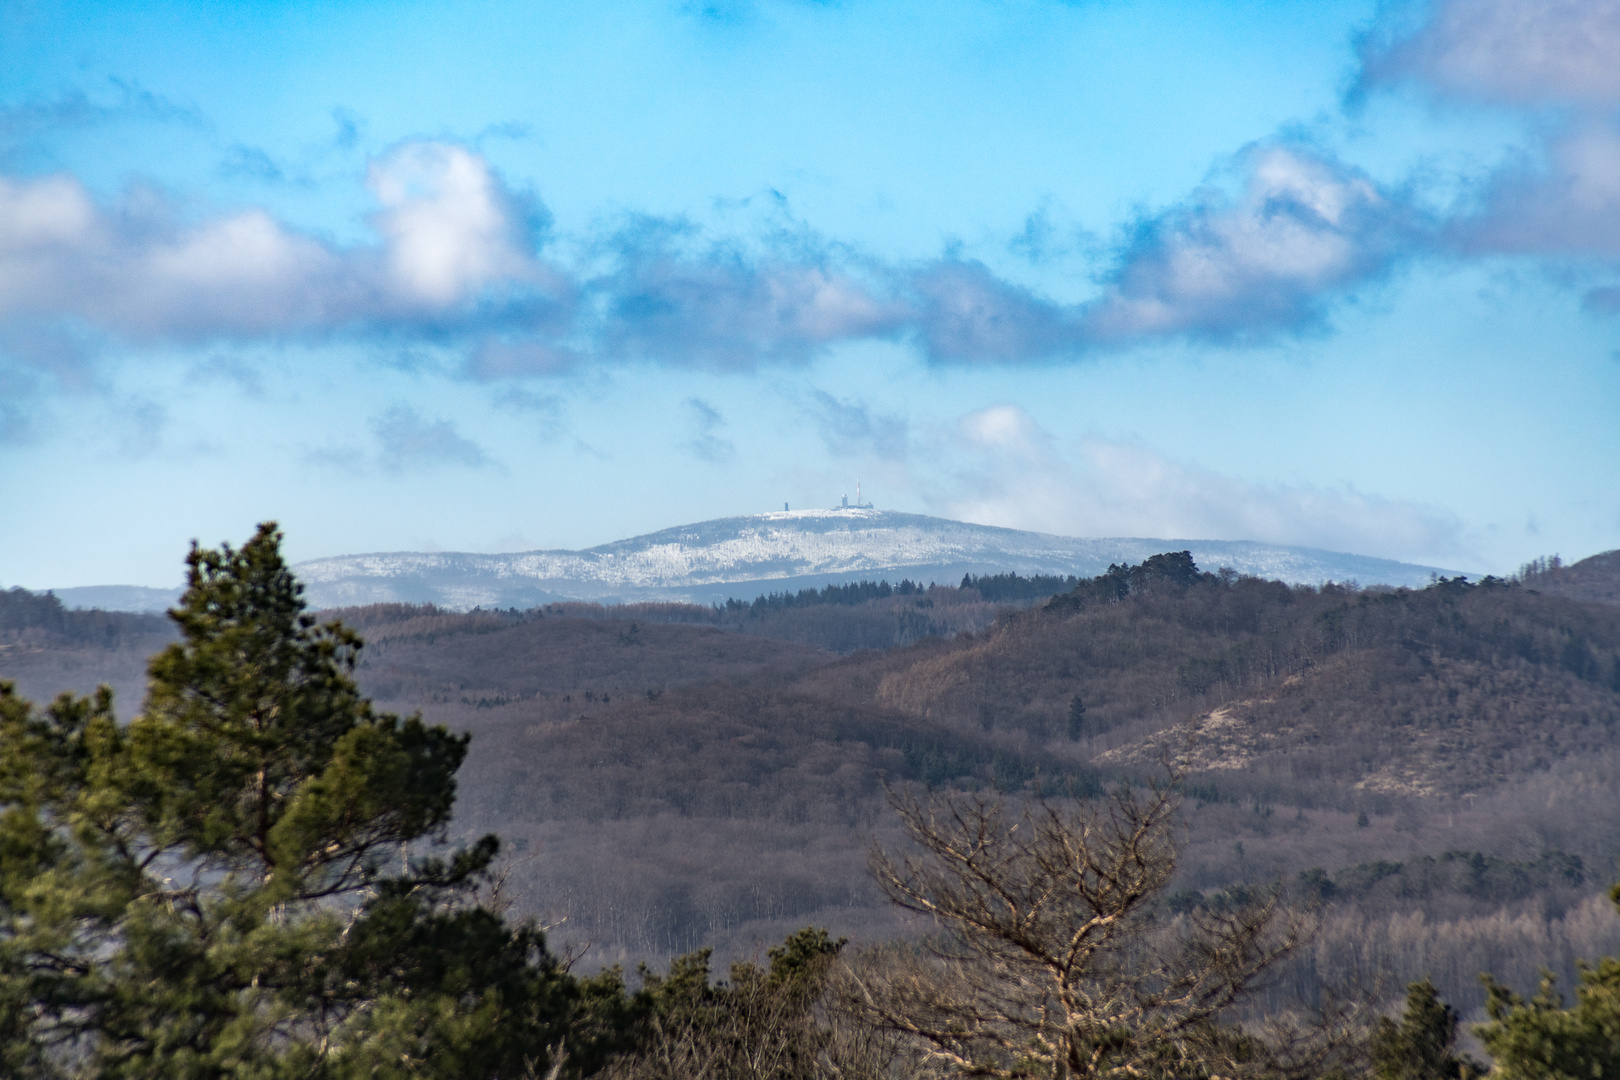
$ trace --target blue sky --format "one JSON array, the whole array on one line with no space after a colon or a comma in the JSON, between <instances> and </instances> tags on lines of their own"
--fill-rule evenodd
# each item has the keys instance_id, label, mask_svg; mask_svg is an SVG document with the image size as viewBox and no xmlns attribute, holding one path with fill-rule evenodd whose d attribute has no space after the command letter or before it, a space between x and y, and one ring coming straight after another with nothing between
<instances>
[{"instance_id":1,"label":"blue sky","mask_svg":"<svg viewBox=\"0 0 1620 1080\"><path fill-rule=\"evenodd\" d=\"M172 584L188 540L244 539L259 519L280 520L295 558L381 550L577 548L708 517L835 503L859 478L878 506L1059 533L1266 540L1502 573L1541 553L1577 558L1620 543L1620 7L1576 0L1443 0L1437 3L834 2L65 4L17 0L0 11L0 585Z\"/></svg>"}]
</instances>

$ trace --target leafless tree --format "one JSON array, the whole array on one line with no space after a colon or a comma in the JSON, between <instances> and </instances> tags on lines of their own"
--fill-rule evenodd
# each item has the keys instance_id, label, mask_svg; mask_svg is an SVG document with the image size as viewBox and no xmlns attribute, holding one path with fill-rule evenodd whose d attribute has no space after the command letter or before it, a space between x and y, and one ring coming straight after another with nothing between
<instances>
[{"instance_id":1,"label":"leafless tree","mask_svg":"<svg viewBox=\"0 0 1620 1080\"><path fill-rule=\"evenodd\" d=\"M952 794L922 798L910 791L891 792L891 801L917 849L906 857L875 850L871 864L879 885L894 903L933 920L938 932L920 948L897 946L856 957L843 967L842 997L868 1021L911 1042L927 1070L996 1078L1228 1077L1289 1072L1266 1040L1229 1023L1231 1011L1271 966L1300 944L1307 925L1271 891L1237 910L1170 915L1160 897L1175 872L1177 795L1170 782L1145 790L1122 790L1101 804L1077 805L1035 800L1018 809L984 795Z\"/></svg>"}]
</instances>

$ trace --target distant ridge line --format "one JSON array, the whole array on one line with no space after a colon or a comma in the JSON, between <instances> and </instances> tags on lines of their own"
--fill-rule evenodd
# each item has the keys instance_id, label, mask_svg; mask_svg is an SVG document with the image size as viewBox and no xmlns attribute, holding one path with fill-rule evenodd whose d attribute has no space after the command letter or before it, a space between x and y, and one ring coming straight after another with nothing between
<instances>
[{"instance_id":1,"label":"distant ridge line","mask_svg":"<svg viewBox=\"0 0 1620 1080\"><path fill-rule=\"evenodd\" d=\"M294 565L312 608L330 608L389 602L430 603L449 609L530 607L562 601L712 603L863 580L956 584L966 574L1096 576L1113 563L1135 563L1160 552L1188 550L1204 570L1226 566L1245 574L1312 586L1327 581L1422 588L1436 575L1455 576L1454 570L1315 548L1239 541L1123 537L1080 538L877 509L864 505L735 516L668 528L579 550L549 549L497 554L465 552L374 552L314 559ZM54 590L66 606L161 613L181 591L128 586L88 586Z\"/></svg>"},{"instance_id":2,"label":"distant ridge line","mask_svg":"<svg viewBox=\"0 0 1620 1080\"><path fill-rule=\"evenodd\" d=\"M954 584L966 573L1058 574L1091 577L1117 562L1135 562L1167 550L1191 550L1198 565L1314 586L1328 580L1421 587L1446 569L1311 548L1238 541L1138 538L1078 538L853 506L730 517L673 527L580 550L540 550L507 554L383 552L311 560L295 566L315 606L331 607L383 602L434 603L448 608L523 607L568 600L608 602L677 601L709 603L779 591L887 577Z\"/></svg>"}]
</instances>

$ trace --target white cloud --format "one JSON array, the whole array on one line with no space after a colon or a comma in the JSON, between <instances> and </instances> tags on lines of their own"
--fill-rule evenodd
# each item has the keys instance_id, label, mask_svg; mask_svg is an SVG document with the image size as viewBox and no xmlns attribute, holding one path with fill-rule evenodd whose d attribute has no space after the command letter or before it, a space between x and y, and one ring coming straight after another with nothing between
<instances>
[{"instance_id":1,"label":"white cloud","mask_svg":"<svg viewBox=\"0 0 1620 1080\"><path fill-rule=\"evenodd\" d=\"M191 340L326 331L375 321L442 317L492 285L533 283L546 277L522 247L523 225L484 160L462 148L441 143L411 143L373 163L369 178L383 210L373 217L382 243L343 248L297 233L258 208L187 222L175 207L148 192L133 192L117 205L99 205L79 181L67 175L0 180L0 321L75 319L97 329L136 340Z\"/></svg>"},{"instance_id":2,"label":"white cloud","mask_svg":"<svg viewBox=\"0 0 1620 1080\"><path fill-rule=\"evenodd\" d=\"M434 308L453 304L494 282L523 280L534 276L535 264L518 245L517 213L483 159L458 145L419 142L404 145L370 165L369 183L383 209L374 219L377 230L385 238L389 270L399 293Z\"/></svg>"},{"instance_id":3,"label":"white cloud","mask_svg":"<svg viewBox=\"0 0 1620 1080\"><path fill-rule=\"evenodd\" d=\"M943 449L956 463L937 488L934 503L945 516L988 524L1077 536L1132 536L1177 539L1252 540L1415 560L1443 560L1460 554L1459 522L1440 508L1368 495L1349 489L1254 484L1174 461L1138 445L1091 437L1067 452L1021 407L1003 403L967 415L959 421Z\"/></svg>"},{"instance_id":4,"label":"white cloud","mask_svg":"<svg viewBox=\"0 0 1620 1080\"><path fill-rule=\"evenodd\" d=\"M257 210L187 226L176 223L167 213L135 200L114 210L96 206L86 190L73 177L55 176L31 181L0 180L0 320L75 317L102 329L135 337L190 337L198 332L257 333L320 322L334 288L338 258L320 243L288 232Z\"/></svg>"},{"instance_id":5,"label":"white cloud","mask_svg":"<svg viewBox=\"0 0 1620 1080\"><path fill-rule=\"evenodd\" d=\"M1084 318L1088 335L1098 342L1182 333L1221 337L1250 337L1302 327L1318 317L1320 304L1335 291L1351 287L1383 271L1405 247L1412 231L1406 210L1356 170L1296 146L1273 145L1253 148L1239 157L1244 171L1242 195L1234 201L1213 190L1202 193L1187 206L1148 223L1125 254L1110 288Z\"/></svg>"},{"instance_id":6,"label":"white cloud","mask_svg":"<svg viewBox=\"0 0 1620 1080\"><path fill-rule=\"evenodd\" d=\"M1391 41L1374 41L1364 53L1364 80L1371 83L1409 79L1420 80L1446 95L1523 104L1568 101L1603 106L1620 100L1620 5L1610 0L1440 0L1433 6L1430 20L1413 34Z\"/></svg>"},{"instance_id":7,"label":"white cloud","mask_svg":"<svg viewBox=\"0 0 1620 1080\"><path fill-rule=\"evenodd\" d=\"M1038 462L1051 456L1051 440L1027 412L1015 405L1002 404L985 408L966 415L959 421L958 428L966 444L977 449L1009 454L1024 460Z\"/></svg>"}]
</instances>

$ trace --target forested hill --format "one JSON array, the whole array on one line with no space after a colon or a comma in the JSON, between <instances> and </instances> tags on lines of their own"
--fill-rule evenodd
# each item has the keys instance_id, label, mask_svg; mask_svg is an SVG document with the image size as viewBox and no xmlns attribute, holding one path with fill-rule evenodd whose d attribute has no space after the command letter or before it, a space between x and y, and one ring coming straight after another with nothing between
<instances>
[{"instance_id":1,"label":"forested hill","mask_svg":"<svg viewBox=\"0 0 1620 1080\"><path fill-rule=\"evenodd\" d=\"M543 854L532 866L531 892L564 910L605 959L709 943L741 945L814 920L855 933L889 932L888 914L864 883L864 836L886 820L880 781L1083 792L1154 771L1163 747L1192 759L1184 887L1205 894L1317 868L1361 918L1383 918L1422 860L1515 879L1580 860L1584 884L1547 891L1425 883L1410 903L1465 922L1450 960L1461 999L1477 996L1478 938L1499 904L1580 903L1603 883L1620 850L1620 813L1611 796L1620 779L1620 606L1583 603L1507 582L1446 580L1424 590L1316 589L1206 572L1174 552L1105 573L1041 603L969 620L985 601L977 589L935 589L859 601L713 615L713 626L653 620L663 609L551 609L522 616L455 616L406 607L351 611L372 643L361 677L379 697L476 733L461 797L468 828L496 828ZM837 658L807 640L790 648L755 635L769 625L792 635L837 625L922 626L951 614L979 628ZM1527 978L1539 963L1525 947Z\"/></svg>"},{"instance_id":2,"label":"forested hill","mask_svg":"<svg viewBox=\"0 0 1620 1080\"><path fill-rule=\"evenodd\" d=\"M866 587L718 609L654 604L619 609L584 605L462 615L406 604L333 611L366 637L360 680L382 708L415 711L475 735L459 789L458 830L501 832L528 860L514 873L531 906L592 946L591 962L633 961L708 944L743 951L811 922L869 938L898 929L865 875L866 842L887 827L883 781L1022 792L1095 792L1118 778L1151 775L1164 753L1188 757L1188 834L1178 890L1199 904L1275 879L1307 880L1333 904L1322 956L1340 948L1402 980L1432 972L1455 1001L1477 1000L1476 972L1487 967L1531 985L1550 948L1564 958L1613 951L1614 915L1596 899L1620 848L1620 605L1579 601L1526 582L1441 580L1428 589L1309 588L1203 570L1185 553L1167 553L1080 580L1042 601L1029 597L1054 585L979 578L964 588ZM82 683L129 653L61 641L0 653L0 677L44 678L41 658L59 657L54 676ZM1400 942L1386 956L1367 953L1369 940ZM1423 928L1391 923L1424 910ZM987 596L1017 595L1022 606L993 604ZM137 699L120 689L124 716Z\"/></svg>"}]
</instances>

